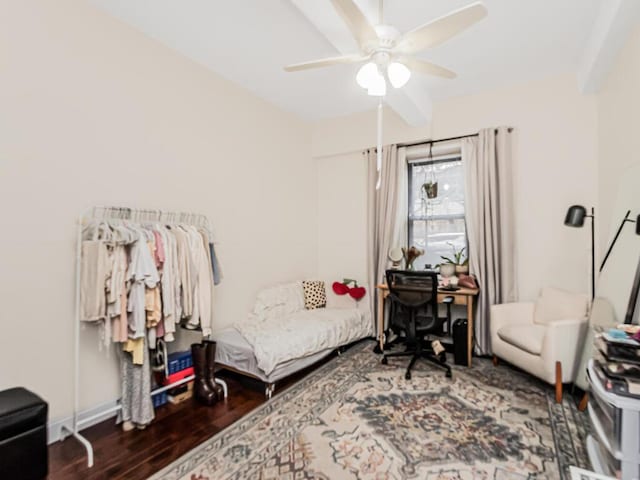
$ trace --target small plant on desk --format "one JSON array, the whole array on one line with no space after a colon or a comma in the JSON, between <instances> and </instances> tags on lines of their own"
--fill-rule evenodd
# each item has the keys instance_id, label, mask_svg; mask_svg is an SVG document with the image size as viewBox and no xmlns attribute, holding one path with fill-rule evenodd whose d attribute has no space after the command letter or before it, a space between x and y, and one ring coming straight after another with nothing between
<instances>
[{"instance_id":1,"label":"small plant on desk","mask_svg":"<svg viewBox=\"0 0 640 480\"><path fill-rule=\"evenodd\" d=\"M441 256L441 258L445 264L450 264L455 266L455 272L459 274L462 273L467 274L469 270L468 263L468 258L465 254L466 248L465 246L458 250L454 244L450 242L446 242L452 247L453 253L452 257L445 256Z\"/></svg>"}]
</instances>

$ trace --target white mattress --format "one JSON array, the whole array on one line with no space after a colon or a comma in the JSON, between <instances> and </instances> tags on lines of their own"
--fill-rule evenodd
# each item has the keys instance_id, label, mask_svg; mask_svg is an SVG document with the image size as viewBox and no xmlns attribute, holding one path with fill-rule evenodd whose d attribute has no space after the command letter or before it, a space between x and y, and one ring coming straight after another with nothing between
<instances>
[{"instance_id":1,"label":"white mattress","mask_svg":"<svg viewBox=\"0 0 640 480\"><path fill-rule=\"evenodd\" d=\"M243 321L236 323L234 327L250 345L256 358L258 367L268 375L278 366L292 359L304 358L327 349L334 349L371 335L372 323L367 313L356 308L342 309L319 308L310 310L302 309L289 314L263 317L251 316Z\"/></svg>"},{"instance_id":2,"label":"white mattress","mask_svg":"<svg viewBox=\"0 0 640 480\"><path fill-rule=\"evenodd\" d=\"M283 378L309 366L330 354L333 349L329 348L314 354L300 358L287 361L280 364L268 375L258 367L256 358L254 354L251 346L235 328L230 328L214 333L211 338L217 342L216 355L216 362L221 365L230 367L236 370L247 373L258 378L267 383L273 383Z\"/></svg>"}]
</instances>

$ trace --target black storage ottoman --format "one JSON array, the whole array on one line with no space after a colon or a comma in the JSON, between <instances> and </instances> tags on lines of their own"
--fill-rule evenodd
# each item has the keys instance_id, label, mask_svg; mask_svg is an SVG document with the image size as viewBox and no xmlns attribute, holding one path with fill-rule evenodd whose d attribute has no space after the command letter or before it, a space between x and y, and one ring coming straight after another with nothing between
<instances>
[{"instance_id":1,"label":"black storage ottoman","mask_svg":"<svg viewBox=\"0 0 640 480\"><path fill-rule=\"evenodd\" d=\"M0 392L0 479L23 480L33 480L46 478L48 472L47 428L48 404L38 396L23 388L19 387L6 390Z\"/></svg>"}]
</instances>

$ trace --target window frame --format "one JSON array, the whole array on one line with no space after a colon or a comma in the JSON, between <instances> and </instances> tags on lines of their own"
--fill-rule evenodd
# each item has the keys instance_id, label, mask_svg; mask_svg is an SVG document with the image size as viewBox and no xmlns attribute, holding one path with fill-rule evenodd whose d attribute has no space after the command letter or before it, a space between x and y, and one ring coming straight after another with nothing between
<instances>
[{"instance_id":1,"label":"window frame","mask_svg":"<svg viewBox=\"0 0 640 480\"><path fill-rule=\"evenodd\" d=\"M413 222L420 221L428 222L432 220L456 220L463 219L465 224L464 236L465 238L465 246L468 259L468 237L466 221L466 196L464 207L465 205L464 213L460 214L436 215L420 215L414 216L411 212L411 208L414 198L414 192L412 187L413 183L413 166L425 166L462 161L462 155L458 153L446 156L446 158L441 158L424 160L420 159L407 161L407 196L408 200L407 223L407 245L411 247L411 242L413 230Z\"/></svg>"}]
</instances>

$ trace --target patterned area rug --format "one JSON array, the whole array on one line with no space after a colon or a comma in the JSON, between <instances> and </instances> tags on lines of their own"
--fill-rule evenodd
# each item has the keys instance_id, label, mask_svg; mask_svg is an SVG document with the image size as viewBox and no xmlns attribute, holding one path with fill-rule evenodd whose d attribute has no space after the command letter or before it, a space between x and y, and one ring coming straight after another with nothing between
<instances>
[{"instance_id":1,"label":"patterned area rug","mask_svg":"<svg viewBox=\"0 0 640 480\"><path fill-rule=\"evenodd\" d=\"M380 357L372 352L373 342L366 340L329 362L152 477L171 480L276 479L393 479L472 480L569 479L568 466L589 467L586 451L587 416L576 409L574 399L566 395L563 404L556 404L552 388L525 374L504 365L495 368L488 359L475 359L473 368L454 367L453 379L445 378L444 372L422 360L416 363L411 381L403 378L409 358L389 358L389 365L380 365Z\"/></svg>"}]
</instances>

